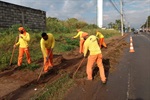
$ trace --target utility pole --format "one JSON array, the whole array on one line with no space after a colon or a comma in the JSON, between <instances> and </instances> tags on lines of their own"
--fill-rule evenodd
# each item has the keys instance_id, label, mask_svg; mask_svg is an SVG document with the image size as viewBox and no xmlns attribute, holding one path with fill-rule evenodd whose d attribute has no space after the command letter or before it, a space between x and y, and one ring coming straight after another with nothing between
<instances>
[{"instance_id":1,"label":"utility pole","mask_svg":"<svg viewBox=\"0 0 150 100\"><path fill-rule=\"evenodd\" d=\"M131 32L131 28L129 22L128 23L128 32Z\"/></svg>"},{"instance_id":2,"label":"utility pole","mask_svg":"<svg viewBox=\"0 0 150 100\"><path fill-rule=\"evenodd\" d=\"M147 33L149 28L148 25L148 17L147 19L147 26L146 24L147 28L146 27L147 31Z\"/></svg>"},{"instance_id":3,"label":"utility pole","mask_svg":"<svg viewBox=\"0 0 150 100\"><path fill-rule=\"evenodd\" d=\"M123 4L122 0L120 0L120 4L121 8L120 7L121 13L121 34L123 37L123 6L122 8Z\"/></svg>"}]
</instances>

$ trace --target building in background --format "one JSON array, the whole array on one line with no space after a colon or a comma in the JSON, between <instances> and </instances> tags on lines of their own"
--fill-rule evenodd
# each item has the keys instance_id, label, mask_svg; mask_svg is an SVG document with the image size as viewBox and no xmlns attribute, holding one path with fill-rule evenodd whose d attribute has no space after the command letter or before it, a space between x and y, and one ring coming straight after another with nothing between
<instances>
[{"instance_id":1,"label":"building in background","mask_svg":"<svg viewBox=\"0 0 150 100\"><path fill-rule=\"evenodd\" d=\"M17 24L21 24L21 25L29 27L30 29L45 30L46 26L46 12L41 10L31 8L18 5L5 2L1 1L0 2L0 28L8 28L13 25Z\"/></svg>"}]
</instances>

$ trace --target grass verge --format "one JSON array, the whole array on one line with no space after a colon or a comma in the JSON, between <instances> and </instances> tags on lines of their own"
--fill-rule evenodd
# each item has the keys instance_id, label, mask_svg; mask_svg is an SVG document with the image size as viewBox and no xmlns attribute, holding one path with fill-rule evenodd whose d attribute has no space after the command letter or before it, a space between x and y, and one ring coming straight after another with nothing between
<instances>
[{"instance_id":1,"label":"grass verge","mask_svg":"<svg viewBox=\"0 0 150 100\"><path fill-rule=\"evenodd\" d=\"M57 80L55 81L51 84L50 84L47 86L46 87L44 90L34 96L31 100L49 100L47 99L52 100L63 100L65 93L67 93L69 88L73 86L74 82L73 79L70 78L68 74L66 74L64 75Z\"/></svg>"}]
</instances>

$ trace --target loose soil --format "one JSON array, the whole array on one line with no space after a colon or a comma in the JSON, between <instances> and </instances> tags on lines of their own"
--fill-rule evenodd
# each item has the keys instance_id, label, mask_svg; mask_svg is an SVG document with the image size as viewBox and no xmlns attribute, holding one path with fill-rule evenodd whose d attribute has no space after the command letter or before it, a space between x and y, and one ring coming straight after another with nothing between
<instances>
[{"instance_id":1,"label":"loose soil","mask_svg":"<svg viewBox=\"0 0 150 100\"><path fill-rule=\"evenodd\" d=\"M41 59L35 63L37 63L40 64L41 68L40 68L36 70L32 71L28 69L15 69L14 66L8 66L8 69L0 73L0 98L3 100L27 100L39 91L43 89L47 83L48 84L49 84L58 79L61 75L65 73L69 73L71 77L70 77L71 79L74 72L77 68L80 62L83 58L83 55L79 54L78 51L79 51L78 48L77 49L57 55L54 55L54 67L46 74L42 74L38 82L37 79L41 70L43 59ZM125 38L127 35L127 34L124 36L116 36L105 40L106 43L108 47L107 49L103 48L102 49L103 58L103 62L105 69L106 75L107 77L109 73L114 71L116 68L115 66L118 62L120 58L123 53L123 49L126 47L129 47L129 44L125 42ZM87 59L83 62L82 66L84 66L77 71L81 73L84 74L85 74L85 68L87 60ZM93 76L95 77L99 76L96 74L98 70L94 68L94 72ZM38 91L33 90L38 87ZM76 77L76 79L80 80L80 78ZM80 81L78 81L76 82L80 83Z\"/></svg>"}]
</instances>

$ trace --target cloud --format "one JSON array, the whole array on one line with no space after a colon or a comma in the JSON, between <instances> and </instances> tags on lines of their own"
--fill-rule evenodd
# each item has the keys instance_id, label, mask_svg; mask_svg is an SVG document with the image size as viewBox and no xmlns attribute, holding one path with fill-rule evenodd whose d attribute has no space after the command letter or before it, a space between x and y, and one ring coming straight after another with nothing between
<instances>
[{"instance_id":1,"label":"cloud","mask_svg":"<svg viewBox=\"0 0 150 100\"><path fill-rule=\"evenodd\" d=\"M130 23L132 27L140 28L140 26L144 24L146 20L147 17L150 16L150 12L149 14L150 10L149 11L150 4L150 0L138 1L133 1L131 2L130 0L130 2L127 0L127 1L124 6L125 6L124 8L124 12L126 16L125 16L127 20L127 22L128 22Z\"/></svg>"},{"instance_id":2,"label":"cloud","mask_svg":"<svg viewBox=\"0 0 150 100\"><path fill-rule=\"evenodd\" d=\"M97 1L95 0L3 0L1 1L8 2L19 5L26 6L32 8L38 9L46 11L46 12L47 17L56 17L56 18L64 20L70 18L76 18L80 20L83 20L89 23L96 23L97 19ZM132 25L133 26L138 27L145 22L146 19L149 14L150 16L150 0L124 0L123 10L125 15L125 19L126 23L131 23ZM103 0L103 20L104 26L106 26L111 22L115 22L116 19L120 19L120 15L119 13L114 7L110 1L111 0ZM120 10L120 1L114 0L113 1L118 9Z\"/></svg>"},{"instance_id":3,"label":"cloud","mask_svg":"<svg viewBox=\"0 0 150 100\"><path fill-rule=\"evenodd\" d=\"M147 17L150 16L150 0L131 0L133 1L129 0L124 0L123 10L124 16L124 18L126 22L124 23L130 23L132 27L138 28L143 24L145 23ZM104 5L105 6L104 9L105 10L104 15L107 16L107 19L104 19L105 24L112 22L110 21L117 19L115 18L119 18L120 19L119 15L120 17L120 15L113 6L110 2L105 2ZM120 8L119 4L118 6L117 4L117 8ZM117 12L114 12L115 11Z\"/></svg>"},{"instance_id":4,"label":"cloud","mask_svg":"<svg viewBox=\"0 0 150 100\"><path fill-rule=\"evenodd\" d=\"M19 4L20 6L21 2L20 0L0 0L2 1L11 3L19 5L17 4Z\"/></svg>"}]
</instances>

